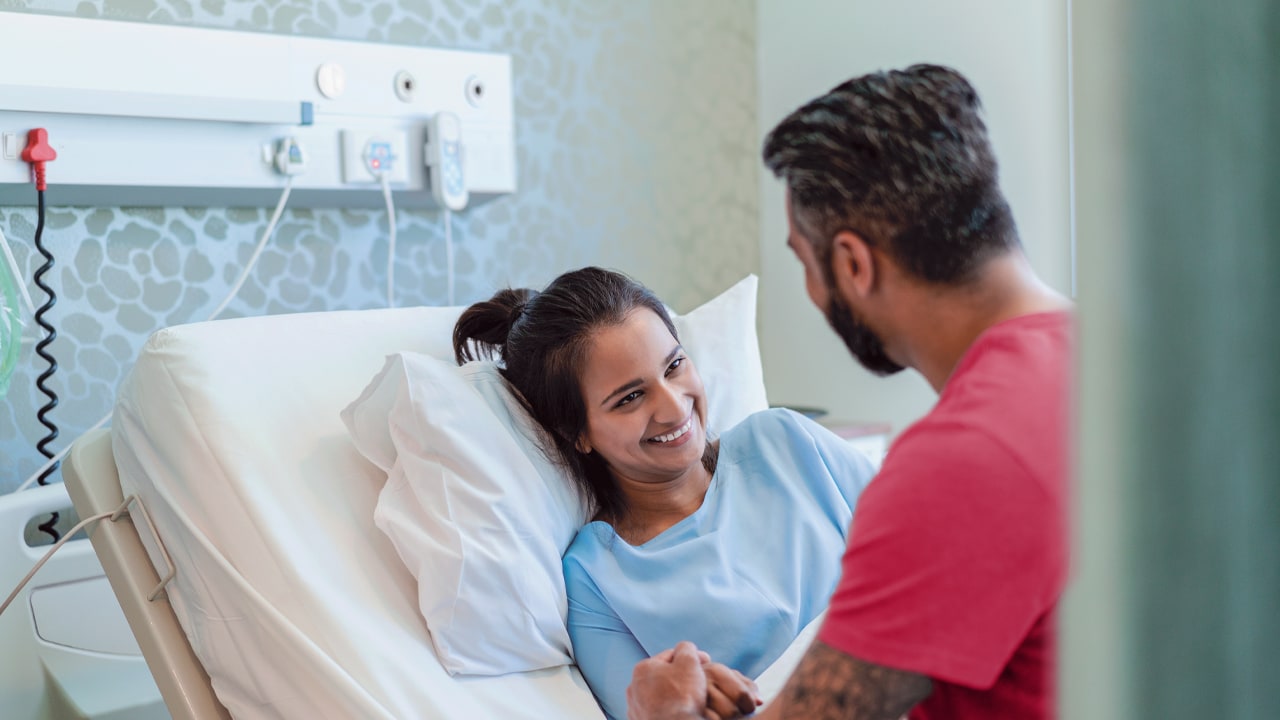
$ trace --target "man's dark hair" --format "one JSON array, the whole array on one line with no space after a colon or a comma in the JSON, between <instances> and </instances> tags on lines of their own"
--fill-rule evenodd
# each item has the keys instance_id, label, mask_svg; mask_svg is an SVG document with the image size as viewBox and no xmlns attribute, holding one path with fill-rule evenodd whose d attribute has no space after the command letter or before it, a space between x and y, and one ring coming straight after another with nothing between
<instances>
[{"instance_id":1,"label":"man's dark hair","mask_svg":"<svg viewBox=\"0 0 1280 720\"><path fill-rule=\"evenodd\" d=\"M982 118L979 97L968 81L953 69L932 65L915 65L904 70L873 73L849 80L790 114L766 137L762 154L767 167L787 183L796 228L811 242L830 284L831 239L842 230L852 231L889 254L905 271L928 282L953 285L966 283L986 260L1019 245L1013 217L997 183L997 166Z\"/></svg>"}]
</instances>

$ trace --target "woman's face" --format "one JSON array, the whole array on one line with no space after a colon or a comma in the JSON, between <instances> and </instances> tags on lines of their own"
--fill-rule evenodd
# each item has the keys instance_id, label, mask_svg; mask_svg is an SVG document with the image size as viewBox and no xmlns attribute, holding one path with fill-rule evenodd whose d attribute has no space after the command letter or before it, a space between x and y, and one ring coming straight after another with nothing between
<instances>
[{"instance_id":1,"label":"woman's face","mask_svg":"<svg viewBox=\"0 0 1280 720\"><path fill-rule=\"evenodd\" d=\"M646 307L632 311L622 324L598 330L588 348L579 381L587 412L587 426L578 441L579 452L598 452L617 477L643 482L669 481L699 467L706 444L706 400L702 382L693 364L659 317Z\"/></svg>"}]
</instances>

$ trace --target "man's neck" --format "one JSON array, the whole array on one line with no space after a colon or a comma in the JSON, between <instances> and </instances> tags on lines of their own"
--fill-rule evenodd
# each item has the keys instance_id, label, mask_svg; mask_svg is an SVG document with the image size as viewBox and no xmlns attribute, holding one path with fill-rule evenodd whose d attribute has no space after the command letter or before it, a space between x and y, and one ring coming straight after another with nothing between
<instances>
[{"instance_id":1,"label":"man's neck","mask_svg":"<svg viewBox=\"0 0 1280 720\"><path fill-rule=\"evenodd\" d=\"M1033 272L1024 255L1015 251L988 261L977 280L962 287L954 288L920 285L912 290L912 311L903 314L906 330L901 335L909 364L922 374L936 392L941 393L959 361L982 333L1001 322L1026 315L1071 309L1070 301L1043 283Z\"/></svg>"}]
</instances>

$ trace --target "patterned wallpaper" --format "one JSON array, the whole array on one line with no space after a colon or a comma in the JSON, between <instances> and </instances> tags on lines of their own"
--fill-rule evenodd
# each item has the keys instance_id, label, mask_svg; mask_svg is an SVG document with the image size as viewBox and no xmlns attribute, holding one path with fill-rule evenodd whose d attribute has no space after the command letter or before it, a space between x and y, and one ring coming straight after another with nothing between
<instances>
[{"instance_id":1,"label":"patterned wallpaper","mask_svg":"<svg viewBox=\"0 0 1280 720\"><path fill-rule=\"evenodd\" d=\"M458 302L484 298L502 284L539 286L568 268L595 263L625 270L648 284L676 309L687 310L751 272L758 272L755 47L755 1L751 0L33 0L0 0L0 9L505 52L513 56L520 191L454 218ZM48 278L60 297L51 315L60 335L51 348L61 367L51 382L62 400L52 416L61 428L58 449L110 411L113 394L143 342L155 328L205 318L231 286L268 219L270 209L56 207L56 188L51 187L45 238L58 263ZM257 268L224 316L381 306L385 294L386 224L381 211L288 210ZM0 413L0 493L13 489L42 463L34 445L45 433L34 414L44 400L33 380L45 368L29 341ZM436 212L399 212L397 304L441 304L446 294L442 221ZM28 280L40 262L33 248L34 208L0 207L0 223ZM36 326L29 322L27 338L34 342ZM30 286L37 305L44 295Z\"/></svg>"}]
</instances>

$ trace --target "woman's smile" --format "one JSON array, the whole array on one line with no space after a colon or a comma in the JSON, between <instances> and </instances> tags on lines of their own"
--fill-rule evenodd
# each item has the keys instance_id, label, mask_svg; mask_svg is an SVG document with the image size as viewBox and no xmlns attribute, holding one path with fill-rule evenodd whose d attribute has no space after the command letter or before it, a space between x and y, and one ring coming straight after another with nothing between
<instances>
[{"instance_id":1,"label":"woman's smile","mask_svg":"<svg viewBox=\"0 0 1280 720\"><path fill-rule=\"evenodd\" d=\"M694 416L692 412L681 425L673 431L650 438L646 442L659 445L676 446L685 444L690 438L690 432L693 428Z\"/></svg>"}]
</instances>

